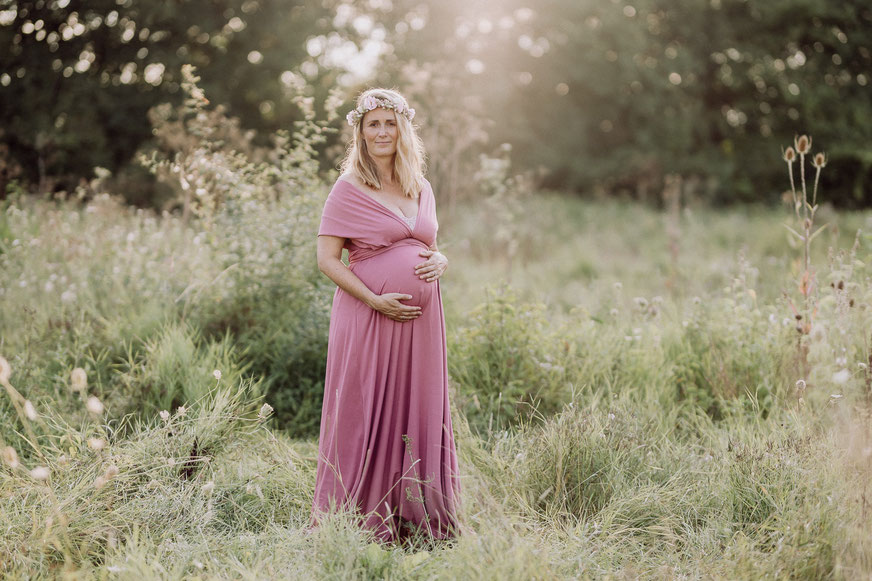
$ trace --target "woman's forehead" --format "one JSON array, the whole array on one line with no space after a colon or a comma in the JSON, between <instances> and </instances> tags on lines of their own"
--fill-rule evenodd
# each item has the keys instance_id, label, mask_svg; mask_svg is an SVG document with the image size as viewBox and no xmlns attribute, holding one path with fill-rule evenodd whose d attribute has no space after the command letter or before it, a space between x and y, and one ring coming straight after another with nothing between
<instances>
[{"instance_id":1,"label":"woman's forehead","mask_svg":"<svg viewBox=\"0 0 872 581\"><path fill-rule=\"evenodd\" d=\"M396 115L394 111L386 109L380 107L367 112L364 116L363 121L366 122L370 121L374 119L383 120L396 120Z\"/></svg>"}]
</instances>

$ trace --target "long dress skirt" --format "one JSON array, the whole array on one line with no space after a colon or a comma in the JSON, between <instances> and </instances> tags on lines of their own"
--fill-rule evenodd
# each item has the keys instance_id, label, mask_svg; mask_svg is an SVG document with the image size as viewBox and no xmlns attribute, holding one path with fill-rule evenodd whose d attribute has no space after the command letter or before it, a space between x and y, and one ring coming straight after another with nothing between
<instances>
[{"instance_id":1,"label":"long dress skirt","mask_svg":"<svg viewBox=\"0 0 872 581\"><path fill-rule=\"evenodd\" d=\"M317 526L320 516L334 508L352 509L364 515L364 524L381 541L397 541L417 530L440 540L458 535L457 513L460 489L458 465L449 406L445 324L439 282L420 281L413 268L427 259L418 254L435 242L437 225L433 192L428 181L420 193L417 219L412 227L390 209L342 178L336 182L325 203L318 235L346 237L350 268L374 293L400 292L413 296L403 303L422 306L422 315L411 321L397 323L338 288L334 294L329 331L327 363L314 500L312 508L312 526Z\"/></svg>"}]
</instances>

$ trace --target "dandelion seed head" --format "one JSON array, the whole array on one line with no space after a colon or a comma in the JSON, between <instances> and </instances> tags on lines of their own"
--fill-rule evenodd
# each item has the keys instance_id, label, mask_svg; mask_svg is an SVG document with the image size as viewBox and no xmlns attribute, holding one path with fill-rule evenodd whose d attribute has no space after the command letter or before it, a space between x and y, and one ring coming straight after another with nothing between
<instances>
[{"instance_id":1,"label":"dandelion seed head","mask_svg":"<svg viewBox=\"0 0 872 581\"><path fill-rule=\"evenodd\" d=\"M0 453L4 462L12 469L16 469L20 464L16 450L10 446L5 446Z\"/></svg>"},{"instance_id":2,"label":"dandelion seed head","mask_svg":"<svg viewBox=\"0 0 872 581\"><path fill-rule=\"evenodd\" d=\"M87 387L87 376L85 371L83 368L77 367L71 371L71 387L74 392L84 392Z\"/></svg>"},{"instance_id":3,"label":"dandelion seed head","mask_svg":"<svg viewBox=\"0 0 872 581\"><path fill-rule=\"evenodd\" d=\"M95 396L90 396L86 403L86 407L89 412L95 415L101 414L104 410L104 406L100 399Z\"/></svg>"},{"instance_id":4,"label":"dandelion seed head","mask_svg":"<svg viewBox=\"0 0 872 581\"><path fill-rule=\"evenodd\" d=\"M11 367L7 360L4 357L0 356L0 383L7 384L11 376Z\"/></svg>"},{"instance_id":5,"label":"dandelion seed head","mask_svg":"<svg viewBox=\"0 0 872 581\"><path fill-rule=\"evenodd\" d=\"M50 471L47 467L43 466L39 466L34 468L30 472L30 476L36 480L47 480L50 475Z\"/></svg>"},{"instance_id":6,"label":"dandelion seed head","mask_svg":"<svg viewBox=\"0 0 872 581\"><path fill-rule=\"evenodd\" d=\"M34 421L37 419L37 413L34 406L30 400L26 400L24 403L24 411L26 416L29 420Z\"/></svg>"}]
</instances>

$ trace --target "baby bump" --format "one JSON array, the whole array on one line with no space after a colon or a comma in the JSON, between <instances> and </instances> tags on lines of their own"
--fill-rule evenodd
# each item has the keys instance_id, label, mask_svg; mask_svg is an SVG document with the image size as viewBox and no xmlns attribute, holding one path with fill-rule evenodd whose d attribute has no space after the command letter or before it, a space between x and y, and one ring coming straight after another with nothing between
<instances>
[{"instance_id":1,"label":"baby bump","mask_svg":"<svg viewBox=\"0 0 872 581\"><path fill-rule=\"evenodd\" d=\"M378 294L393 292L411 295L413 299L400 301L404 304L424 307L430 300L437 287L435 282L427 282L419 278L415 273L415 266L428 260L418 254L424 249L421 245L397 244L384 252L356 263L353 271L369 289Z\"/></svg>"}]
</instances>

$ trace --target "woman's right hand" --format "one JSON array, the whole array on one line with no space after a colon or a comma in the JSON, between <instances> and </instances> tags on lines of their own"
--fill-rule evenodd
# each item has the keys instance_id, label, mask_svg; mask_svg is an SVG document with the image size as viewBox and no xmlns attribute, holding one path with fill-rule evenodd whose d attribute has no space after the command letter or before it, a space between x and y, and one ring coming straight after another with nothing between
<instances>
[{"instance_id":1,"label":"woman's right hand","mask_svg":"<svg viewBox=\"0 0 872 581\"><path fill-rule=\"evenodd\" d=\"M399 301L412 299L411 295L400 293L386 293L381 295L376 296L372 306L376 310L394 321L403 322L414 320L422 314L422 310L420 306L405 305Z\"/></svg>"}]
</instances>

